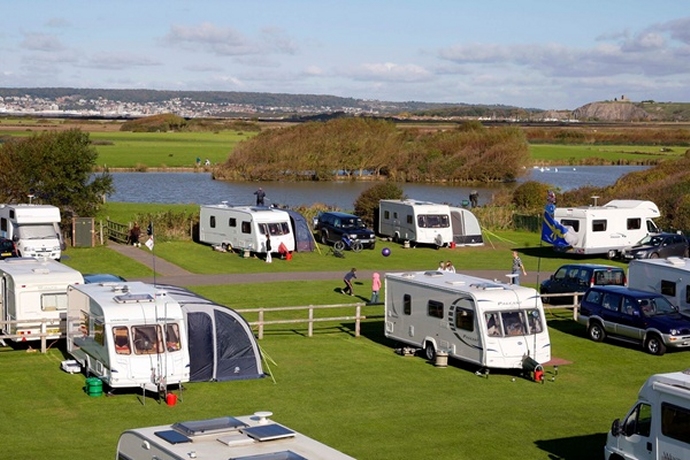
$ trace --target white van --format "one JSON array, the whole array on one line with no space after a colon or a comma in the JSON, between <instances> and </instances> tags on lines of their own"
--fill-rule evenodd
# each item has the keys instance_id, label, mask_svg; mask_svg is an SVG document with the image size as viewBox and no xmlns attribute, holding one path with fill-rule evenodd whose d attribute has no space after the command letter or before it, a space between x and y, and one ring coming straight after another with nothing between
<instances>
[{"instance_id":1,"label":"white van","mask_svg":"<svg viewBox=\"0 0 690 460\"><path fill-rule=\"evenodd\" d=\"M287 251L292 252L295 248L295 238L289 214L285 211L277 208L257 206L230 206L225 203L217 205L201 205L200 210L199 238L202 243L220 246L224 249L238 249L261 253L265 251L266 235L270 235L271 245L271 252L277 253L281 243L285 245Z\"/></svg>"},{"instance_id":2,"label":"white van","mask_svg":"<svg viewBox=\"0 0 690 460\"><path fill-rule=\"evenodd\" d=\"M449 246L453 239L453 231L451 223L451 211L448 205L409 199L404 200L379 200L379 207L378 232L381 236L389 237L396 241L409 241L412 245L419 244L429 244L438 247Z\"/></svg>"},{"instance_id":3,"label":"white van","mask_svg":"<svg viewBox=\"0 0 690 460\"><path fill-rule=\"evenodd\" d=\"M629 287L664 295L677 307L682 310L690 310L690 258L670 257L666 259L647 259L631 260L628 269L628 283Z\"/></svg>"},{"instance_id":4,"label":"white van","mask_svg":"<svg viewBox=\"0 0 690 460\"><path fill-rule=\"evenodd\" d=\"M638 400L622 421L618 418L613 422L604 450L606 460L684 460L690 458L690 369L685 371L653 375L644 383L639 392Z\"/></svg>"},{"instance_id":5,"label":"white van","mask_svg":"<svg viewBox=\"0 0 690 460\"><path fill-rule=\"evenodd\" d=\"M0 204L0 236L13 240L16 245L19 255L23 257L44 258L60 260L63 247L59 226L61 219L59 208L49 205L17 204Z\"/></svg>"},{"instance_id":6,"label":"white van","mask_svg":"<svg viewBox=\"0 0 690 460\"><path fill-rule=\"evenodd\" d=\"M488 368L523 369L527 360L543 365L551 359L550 340L541 299L536 289L512 284L506 284L462 274L437 271L390 273L385 274L385 337L425 350L426 359L433 360L440 351L452 357Z\"/></svg>"},{"instance_id":7,"label":"white van","mask_svg":"<svg viewBox=\"0 0 690 460\"><path fill-rule=\"evenodd\" d=\"M41 320L50 320L51 324L46 327L47 339L58 339L64 336L64 321L67 310L67 289L69 285L77 285L85 282L80 272L52 259L40 260L32 258L8 258L0 261L0 318L11 323L4 323L1 331L7 336L19 335L13 341L33 341L40 340Z\"/></svg>"}]
</instances>

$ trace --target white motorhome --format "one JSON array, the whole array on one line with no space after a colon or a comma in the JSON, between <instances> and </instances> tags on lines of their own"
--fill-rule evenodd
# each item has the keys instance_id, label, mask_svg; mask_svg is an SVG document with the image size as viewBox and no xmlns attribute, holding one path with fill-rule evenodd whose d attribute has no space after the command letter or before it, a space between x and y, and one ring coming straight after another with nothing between
<instances>
[{"instance_id":1,"label":"white motorhome","mask_svg":"<svg viewBox=\"0 0 690 460\"><path fill-rule=\"evenodd\" d=\"M531 360L541 365L551 360L550 340L542 303L538 292L532 288L448 272L428 271L418 272L389 273L385 275L385 336L414 347L424 349L427 358L432 361L438 352L446 352L449 356L488 368L524 368L525 362Z\"/></svg>"},{"instance_id":2,"label":"white motorhome","mask_svg":"<svg viewBox=\"0 0 690 460\"><path fill-rule=\"evenodd\" d=\"M59 225L61 219L59 208L49 205L17 204L1 204L0 209L0 236L13 240L16 244L19 255L24 257L45 258L60 260L63 246Z\"/></svg>"},{"instance_id":3,"label":"white motorhome","mask_svg":"<svg viewBox=\"0 0 690 460\"><path fill-rule=\"evenodd\" d=\"M409 199L404 200L379 200L378 233L382 236L391 238L395 241L407 241L413 244L430 244L439 247L448 246L453 240L453 230L451 224L451 211L448 205Z\"/></svg>"},{"instance_id":4,"label":"white motorhome","mask_svg":"<svg viewBox=\"0 0 690 460\"><path fill-rule=\"evenodd\" d=\"M180 422L174 424L126 430L122 433L118 442L116 460L183 460L196 459L276 460L354 460L354 458L270 419L273 413L261 411L251 415L235 417L220 417L211 419Z\"/></svg>"},{"instance_id":5,"label":"white motorhome","mask_svg":"<svg viewBox=\"0 0 690 460\"><path fill-rule=\"evenodd\" d=\"M277 208L258 206L231 206L223 203L218 205L201 205L200 210L199 239L203 243L220 246L224 249L236 248L253 252L265 252L266 235L270 235L271 245L271 252L277 252L282 242L291 253L295 248L295 239L289 213Z\"/></svg>"},{"instance_id":6,"label":"white motorhome","mask_svg":"<svg viewBox=\"0 0 690 460\"><path fill-rule=\"evenodd\" d=\"M153 285L139 282L74 285L68 288L67 336L67 350L88 374L98 377L112 388L141 388L148 391L163 392L170 385L178 385L190 380L190 361L186 326L180 304L165 291Z\"/></svg>"},{"instance_id":7,"label":"white motorhome","mask_svg":"<svg viewBox=\"0 0 690 460\"><path fill-rule=\"evenodd\" d=\"M3 324L2 331L5 335L21 335L13 341L31 341L40 340L41 320L49 320L51 324L46 326L47 339L58 339L63 337L65 319L67 311L67 287L72 284L76 285L84 282L81 273L54 260L40 260L32 258L9 258L0 261L0 311L2 320L13 322Z\"/></svg>"},{"instance_id":8,"label":"white motorhome","mask_svg":"<svg viewBox=\"0 0 690 460\"><path fill-rule=\"evenodd\" d=\"M682 310L690 310L690 258L669 257L665 259L647 259L631 260L628 269L628 286L645 291L659 293L667 297L671 303Z\"/></svg>"},{"instance_id":9,"label":"white motorhome","mask_svg":"<svg viewBox=\"0 0 690 460\"><path fill-rule=\"evenodd\" d=\"M685 371L653 375L644 383L639 392L638 400L622 421L615 419L609 432L604 450L606 460L620 460L624 459L635 460L678 460L690 458L690 369Z\"/></svg>"},{"instance_id":10,"label":"white motorhome","mask_svg":"<svg viewBox=\"0 0 690 460\"><path fill-rule=\"evenodd\" d=\"M622 250L634 245L649 233L660 232L653 219L658 218L660 214L657 205L650 201L632 200L612 200L602 206L585 206L566 208L555 208L553 216L555 220L567 229L566 239L570 245L563 250L566 252L585 255L596 254L606 254L610 259L619 256Z\"/></svg>"}]
</instances>

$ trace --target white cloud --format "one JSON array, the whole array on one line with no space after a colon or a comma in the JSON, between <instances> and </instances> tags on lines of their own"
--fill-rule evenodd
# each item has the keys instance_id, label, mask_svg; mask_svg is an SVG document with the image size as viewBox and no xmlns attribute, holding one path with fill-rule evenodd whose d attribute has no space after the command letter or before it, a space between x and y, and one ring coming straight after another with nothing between
<instances>
[{"instance_id":1,"label":"white cloud","mask_svg":"<svg viewBox=\"0 0 690 460\"><path fill-rule=\"evenodd\" d=\"M337 73L349 76L355 80L366 81L410 82L429 81L433 76L431 73L421 66L414 64L399 65L394 63L387 62L385 63L365 63L352 70L344 70Z\"/></svg>"},{"instance_id":2,"label":"white cloud","mask_svg":"<svg viewBox=\"0 0 690 460\"><path fill-rule=\"evenodd\" d=\"M20 44L21 48L33 51L50 52L62 51L64 48L59 39L55 35L36 33L26 33L23 40Z\"/></svg>"}]
</instances>

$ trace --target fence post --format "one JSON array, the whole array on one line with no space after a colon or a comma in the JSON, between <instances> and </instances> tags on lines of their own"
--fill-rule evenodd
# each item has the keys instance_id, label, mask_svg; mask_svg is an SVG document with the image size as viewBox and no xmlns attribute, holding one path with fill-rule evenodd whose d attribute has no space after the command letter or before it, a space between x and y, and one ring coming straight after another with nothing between
<instances>
[{"instance_id":1,"label":"fence post","mask_svg":"<svg viewBox=\"0 0 690 460\"><path fill-rule=\"evenodd\" d=\"M361 321L360 317L361 311L361 306L357 304L356 309L355 330L355 336L358 337L360 336L360 325Z\"/></svg>"},{"instance_id":2,"label":"fence post","mask_svg":"<svg viewBox=\"0 0 690 460\"><path fill-rule=\"evenodd\" d=\"M259 339L263 339L264 331L264 311L265 310L261 309L258 316L259 322Z\"/></svg>"},{"instance_id":3,"label":"fence post","mask_svg":"<svg viewBox=\"0 0 690 460\"><path fill-rule=\"evenodd\" d=\"M314 314L314 310L313 306L310 306L309 311L308 333L308 337L312 337L313 335L313 324Z\"/></svg>"}]
</instances>

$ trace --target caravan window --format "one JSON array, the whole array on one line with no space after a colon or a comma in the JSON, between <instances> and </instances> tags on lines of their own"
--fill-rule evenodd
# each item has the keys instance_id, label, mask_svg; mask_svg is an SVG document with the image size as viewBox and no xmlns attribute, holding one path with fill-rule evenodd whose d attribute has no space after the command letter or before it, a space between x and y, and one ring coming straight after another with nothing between
<instances>
[{"instance_id":1,"label":"caravan window","mask_svg":"<svg viewBox=\"0 0 690 460\"><path fill-rule=\"evenodd\" d=\"M413 224L413 216L411 215L407 215L406 220L407 224L413 225L411 224Z\"/></svg>"},{"instance_id":2,"label":"caravan window","mask_svg":"<svg viewBox=\"0 0 690 460\"><path fill-rule=\"evenodd\" d=\"M63 293L51 293L41 294L41 309L44 311L67 310L67 292Z\"/></svg>"},{"instance_id":3,"label":"caravan window","mask_svg":"<svg viewBox=\"0 0 690 460\"><path fill-rule=\"evenodd\" d=\"M592 231L595 232L602 232L606 231L607 227L607 221L605 220L594 220L592 223Z\"/></svg>"},{"instance_id":4,"label":"caravan window","mask_svg":"<svg viewBox=\"0 0 690 460\"><path fill-rule=\"evenodd\" d=\"M180 336L179 329L179 325L175 323L170 323L165 326L166 347L168 352L177 351L181 349Z\"/></svg>"},{"instance_id":5,"label":"caravan window","mask_svg":"<svg viewBox=\"0 0 690 460\"><path fill-rule=\"evenodd\" d=\"M502 327L500 321L500 317L498 313L485 313L485 318L487 326L487 332L489 336L494 337L502 337Z\"/></svg>"},{"instance_id":6,"label":"caravan window","mask_svg":"<svg viewBox=\"0 0 690 460\"><path fill-rule=\"evenodd\" d=\"M562 219L561 222L562 225L568 227L572 227L575 232L579 232L579 225L580 221L578 220Z\"/></svg>"},{"instance_id":7,"label":"caravan window","mask_svg":"<svg viewBox=\"0 0 690 460\"><path fill-rule=\"evenodd\" d=\"M251 223L247 221L242 221L241 226L241 232L244 234L251 234Z\"/></svg>"},{"instance_id":8,"label":"caravan window","mask_svg":"<svg viewBox=\"0 0 690 460\"><path fill-rule=\"evenodd\" d=\"M627 230L639 230L641 227L641 218L631 218L627 219Z\"/></svg>"},{"instance_id":9,"label":"caravan window","mask_svg":"<svg viewBox=\"0 0 690 460\"><path fill-rule=\"evenodd\" d=\"M54 227L49 224L42 224L38 225L23 225L16 228L16 234L19 238L24 239L36 239L51 238L56 236L56 232Z\"/></svg>"},{"instance_id":10,"label":"caravan window","mask_svg":"<svg viewBox=\"0 0 690 460\"><path fill-rule=\"evenodd\" d=\"M129 355L131 352L129 335L129 331L127 327L119 326L121 327L113 327L113 341L115 346L115 350L117 354Z\"/></svg>"},{"instance_id":11,"label":"caravan window","mask_svg":"<svg viewBox=\"0 0 690 460\"><path fill-rule=\"evenodd\" d=\"M132 327L132 332L134 339L134 350L136 354L154 354L162 352L161 339L162 334L159 326L155 325L142 325Z\"/></svg>"},{"instance_id":12,"label":"caravan window","mask_svg":"<svg viewBox=\"0 0 690 460\"><path fill-rule=\"evenodd\" d=\"M667 296L675 297L676 295L676 283L672 281L665 280L661 280L661 286L660 293Z\"/></svg>"},{"instance_id":13,"label":"caravan window","mask_svg":"<svg viewBox=\"0 0 690 460\"><path fill-rule=\"evenodd\" d=\"M216 220L215 216L209 216L209 224L211 228L215 228L216 226Z\"/></svg>"},{"instance_id":14,"label":"caravan window","mask_svg":"<svg viewBox=\"0 0 690 460\"><path fill-rule=\"evenodd\" d=\"M411 314L411 308L412 302L411 297L408 293L403 296L403 312L406 316Z\"/></svg>"},{"instance_id":15,"label":"caravan window","mask_svg":"<svg viewBox=\"0 0 690 460\"><path fill-rule=\"evenodd\" d=\"M427 306L428 316L439 318L443 318L443 304L444 303L432 300L429 300Z\"/></svg>"},{"instance_id":16,"label":"caravan window","mask_svg":"<svg viewBox=\"0 0 690 460\"><path fill-rule=\"evenodd\" d=\"M504 332L506 336L518 336L525 335L526 327L525 321L523 316L520 311L513 311L509 312L501 312L501 318L505 329Z\"/></svg>"},{"instance_id":17,"label":"caravan window","mask_svg":"<svg viewBox=\"0 0 690 460\"><path fill-rule=\"evenodd\" d=\"M450 227L449 219L448 215L430 215L419 215L417 221L418 219L418 226L421 228L445 228Z\"/></svg>"},{"instance_id":18,"label":"caravan window","mask_svg":"<svg viewBox=\"0 0 690 460\"><path fill-rule=\"evenodd\" d=\"M543 326L540 313L538 309L532 309L526 311L528 319L529 330L529 334L537 334L543 332L544 329Z\"/></svg>"},{"instance_id":19,"label":"caravan window","mask_svg":"<svg viewBox=\"0 0 690 460\"><path fill-rule=\"evenodd\" d=\"M665 402L661 404L661 431L664 436L689 444L690 444L690 410Z\"/></svg>"},{"instance_id":20,"label":"caravan window","mask_svg":"<svg viewBox=\"0 0 690 460\"><path fill-rule=\"evenodd\" d=\"M2 233L5 234L8 230L8 220L5 218L0 218L0 231L4 232Z\"/></svg>"},{"instance_id":21,"label":"caravan window","mask_svg":"<svg viewBox=\"0 0 690 460\"><path fill-rule=\"evenodd\" d=\"M624 423L624 428L626 435L636 434L645 437L650 436L652 417L651 405L640 403L626 419Z\"/></svg>"},{"instance_id":22,"label":"caravan window","mask_svg":"<svg viewBox=\"0 0 690 460\"><path fill-rule=\"evenodd\" d=\"M237 225L237 221L235 217L230 217L228 222L228 226L231 227L236 227Z\"/></svg>"},{"instance_id":23,"label":"caravan window","mask_svg":"<svg viewBox=\"0 0 690 460\"><path fill-rule=\"evenodd\" d=\"M468 298L463 298L454 303L455 309L455 327L461 329L469 331L474 331L474 314L475 316L474 308L474 303L472 299Z\"/></svg>"},{"instance_id":24,"label":"caravan window","mask_svg":"<svg viewBox=\"0 0 690 460\"><path fill-rule=\"evenodd\" d=\"M264 235L268 233L272 236L276 236L285 235L289 234L290 232L289 226L287 222L283 222L279 223L275 223L261 224L259 225L260 233Z\"/></svg>"},{"instance_id":25,"label":"caravan window","mask_svg":"<svg viewBox=\"0 0 690 460\"><path fill-rule=\"evenodd\" d=\"M390 218L390 212L387 210L385 210L383 214L384 214L383 216L385 220L389 220Z\"/></svg>"}]
</instances>

